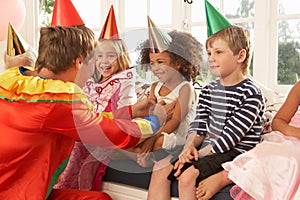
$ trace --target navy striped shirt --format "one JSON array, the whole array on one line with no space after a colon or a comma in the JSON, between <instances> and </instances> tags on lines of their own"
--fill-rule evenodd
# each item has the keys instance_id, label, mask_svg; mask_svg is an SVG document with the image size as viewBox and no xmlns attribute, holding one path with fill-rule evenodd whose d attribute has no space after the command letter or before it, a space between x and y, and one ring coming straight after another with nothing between
<instances>
[{"instance_id":1,"label":"navy striped shirt","mask_svg":"<svg viewBox=\"0 0 300 200\"><path fill-rule=\"evenodd\" d=\"M255 85L253 81L247 78L238 84L231 86L222 86L219 80L213 82L205 86L201 91L194 121L190 124L189 133L195 132L199 135L206 135L205 142L211 143L213 147L211 152L218 153L222 153L230 150L235 149L242 153L251 149L261 141L262 121L265 109L265 100L259 88Z\"/></svg>"}]
</instances>

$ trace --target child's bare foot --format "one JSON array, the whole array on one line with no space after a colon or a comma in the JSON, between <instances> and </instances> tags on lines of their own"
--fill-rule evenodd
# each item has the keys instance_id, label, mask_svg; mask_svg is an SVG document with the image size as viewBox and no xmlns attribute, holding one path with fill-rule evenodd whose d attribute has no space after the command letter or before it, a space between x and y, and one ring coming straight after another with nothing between
<instances>
[{"instance_id":1,"label":"child's bare foot","mask_svg":"<svg viewBox=\"0 0 300 200\"><path fill-rule=\"evenodd\" d=\"M223 188L228 185L232 183L232 181L228 179L228 178L224 176L223 172L219 172L219 173L214 174L205 179L201 181L196 189L196 195L198 200L207 200L211 198L218 192Z\"/></svg>"}]
</instances>

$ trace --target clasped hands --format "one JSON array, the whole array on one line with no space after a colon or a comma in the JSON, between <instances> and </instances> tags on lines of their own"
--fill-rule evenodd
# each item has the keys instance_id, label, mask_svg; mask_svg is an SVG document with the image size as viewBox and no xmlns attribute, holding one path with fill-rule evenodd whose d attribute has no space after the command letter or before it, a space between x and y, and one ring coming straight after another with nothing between
<instances>
[{"instance_id":1,"label":"clasped hands","mask_svg":"<svg viewBox=\"0 0 300 200\"><path fill-rule=\"evenodd\" d=\"M167 104L163 101L159 102L156 102L156 100L152 98L147 98L143 99L133 105L132 106L132 118L139 117L145 117L151 115L155 115L158 119L161 126L168 120L172 117L172 112L175 106L176 102L175 100L174 102Z\"/></svg>"},{"instance_id":2,"label":"clasped hands","mask_svg":"<svg viewBox=\"0 0 300 200\"><path fill-rule=\"evenodd\" d=\"M212 153L211 151L212 145L208 145L198 151L194 145L193 143L192 143L188 145L179 156L178 160L174 165L174 169L177 170L174 174L175 177L179 177L181 173L181 169L182 169L185 163L191 163L191 159L192 160L198 161L199 157L202 156L211 155Z\"/></svg>"}]
</instances>

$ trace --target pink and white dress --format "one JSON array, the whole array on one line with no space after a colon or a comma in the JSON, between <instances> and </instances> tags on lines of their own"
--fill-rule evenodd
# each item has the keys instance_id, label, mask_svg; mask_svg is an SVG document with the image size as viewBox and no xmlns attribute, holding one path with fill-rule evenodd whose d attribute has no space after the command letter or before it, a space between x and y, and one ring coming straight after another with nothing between
<instances>
[{"instance_id":1,"label":"pink and white dress","mask_svg":"<svg viewBox=\"0 0 300 200\"><path fill-rule=\"evenodd\" d=\"M294 137L286 136L279 132L274 131L263 136L264 140L253 149L236 157L233 161L225 163L221 166L228 172L228 178L232 180L236 185L231 190L231 194L235 199L246 200L252 199L261 200L269 199L276 200L283 200L300 199L300 190L299 186L300 182L300 140ZM291 119L291 124L297 127L300 127L300 114L298 113Z\"/></svg>"},{"instance_id":2,"label":"pink and white dress","mask_svg":"<svg viewBox=\"0 0 300 200\"><path fill-rule=\"evenodd\" d=\"M86 145L80 142L76 142L72 152L67 166L61 176L61 180L55 186L55 188L64 189L75 189L88 190L99 189L99 184L96 186L93 185L95 173L100 170L103 174L105 171L105 164L109 163L108 155L112 152L110 150ZM106 80L101 82L95 82L93 78L88 79L83 89L85 93L93 104L95 112L98 113L104 111L112 111L118 108L129 105L134 104L137 100L135 89L136 71L134 67L130 68L114 74Z\"/></svg>"},{"instance_id":3,"label":"pink and white dress","mask_svg":"<svg viewBox=\"0 0 300 200\"><path fill-rule=\"evenodd\" d=\"M94 106L95 112L110 111L135 103L137 99L135 90L136 72L135 68L133 67L128 69L127 69L112 75L111 77L104 81L96 83L93 78L88 79L83 89L85 93L93 104Z\"/></svg>"}]
</instances>

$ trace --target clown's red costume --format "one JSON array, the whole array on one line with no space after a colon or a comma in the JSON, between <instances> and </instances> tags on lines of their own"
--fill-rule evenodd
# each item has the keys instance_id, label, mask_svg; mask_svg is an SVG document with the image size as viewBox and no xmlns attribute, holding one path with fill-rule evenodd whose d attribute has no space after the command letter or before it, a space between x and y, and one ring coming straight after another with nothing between
<instances>
[{"instance_id":1,"label":"clown's red costume","mask_svg":"<svg viewBox=\"0 0 300 200\"><path fill-rule=\"evenodd\" d=\"M46 199L50 193L53 185L66 164L75 141L80 141L94 145L110 148L120 148L125 149L133 146L138 143L141 137L145 134L151 134L154 132L150 122L144 119L132 121L131 116L131 106L124 107L111 113L103 113L95 114L92 110L92 105L79 87L74 83L57 80L44 79L40 77L22 75L25 70L33 70L29 67L21 67L9 69L0 75L0 131L0 199ZM109 197L104 194L103 199L109 199ZM85 194L83 190L81 196Z\"/></svg>"}]
</instances>

